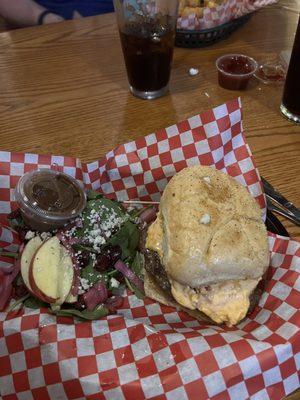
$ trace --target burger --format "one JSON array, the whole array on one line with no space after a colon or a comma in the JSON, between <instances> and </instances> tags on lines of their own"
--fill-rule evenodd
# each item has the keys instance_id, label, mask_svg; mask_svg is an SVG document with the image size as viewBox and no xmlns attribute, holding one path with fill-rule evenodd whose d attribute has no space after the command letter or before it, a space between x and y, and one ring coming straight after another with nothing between
<instances>
[{"instance_id":1,"label":"burger","mask_svg":"<svg viewBox=\"0 0 300 400\"><path fill-rule=\"evenodd\" d=\"M145 273L145 289L146 295L164 304L179 307L199 318L219 324L224 323L228 326L238 324L257 303L261 292L259 285L269 265L269 255L267 233L258 204L244 187L226 174L209 167L193 166L184 169L173 177L167 185L162 195L156 220L150 225L144 239Z\"/></svg>"}]
</instances>

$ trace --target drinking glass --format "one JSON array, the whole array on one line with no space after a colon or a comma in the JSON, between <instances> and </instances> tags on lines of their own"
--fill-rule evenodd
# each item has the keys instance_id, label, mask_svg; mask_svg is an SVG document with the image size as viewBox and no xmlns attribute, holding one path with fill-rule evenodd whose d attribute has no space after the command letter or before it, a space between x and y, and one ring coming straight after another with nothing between
<instances>
[{"instance_id":1,"label":"drinking glass","mask_svg":"<svg viewBox=\"0 0 300 400\"><path fill-rule=\"evenodd\" d=\"M281 111L284 116L291 121L300 124L300 63L300 15L299 17L298 26L295 38L292 52L288 70L285 83L282 101L280 108Z\"/></svg>"},{"instance_id":2,"label":"drinking glass","mask_svg":"<svg viewBox=\"0 0 300 400\"><path fill-rule=\"evenodd\" d=\"M136 96L143 99L154 99L163 95L168 91L175 37L177 16L178 0L114 0L114 6L116 13L121 43L131 92Z\"/></svg>"}]
</instances>

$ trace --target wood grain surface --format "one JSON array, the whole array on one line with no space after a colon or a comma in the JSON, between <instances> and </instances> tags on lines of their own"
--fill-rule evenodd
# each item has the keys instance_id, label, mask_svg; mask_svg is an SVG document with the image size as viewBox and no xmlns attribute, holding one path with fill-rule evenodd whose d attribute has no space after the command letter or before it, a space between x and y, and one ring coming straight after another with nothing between
<instances>
[{"instance_id":1,"label":"wood grain surface","mask_svg":"<svg viewBox=\"0 0 300 400\"><path fill-rule=\"evenodd\" d=\"M135 98L129 93L126 75L114 15L110 14L49 25L4 32L0 34L0 148L4 150L69 155L79 157L86 161L95 160L117 145L167 126L238 96L242 99L245 134L252 150L259 170L268 180L300 208L299 190L300 176L300 127L289 122L280 115L279 108L283 87L263 85L254 80L248 90L241 92L228 91L219 87L214 63L218 56L232 52L246 53L261 62L275 60L283 50L291 50L300 6L298 0L283 0L279 3L256 12L248 23L226 40L204 49L175 49L173 68L169 95L153 101L146 101ZM300 229L285 221L285 225L292 236L300 236ZM198 67L200 72L199 76L189 77L188 72L190 67Z\"/></svg>"}]
</instances>

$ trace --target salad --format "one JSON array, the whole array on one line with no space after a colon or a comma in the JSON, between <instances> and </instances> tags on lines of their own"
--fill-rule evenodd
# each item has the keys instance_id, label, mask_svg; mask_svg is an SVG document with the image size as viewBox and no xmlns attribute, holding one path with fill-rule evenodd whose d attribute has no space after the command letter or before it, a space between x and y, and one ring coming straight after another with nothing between
<instances>
[{"instance_id":1,"label":"salad","mask_svg":"<svg viewBox=\"0 0 300 400\"><path fill-rule=\"evenodd\" d=\"M7 308L7 312L22 302L26 307L35 308L46 307L53 313L62 316L73 316L83 319L93 320L115 312L123 303L123 294L126 287L141 299L144 295L143 280L144 258L139 249L140 235L145 226L155 218L156 213L152 207L139 209L130 207L126 208L122 203L106 198L97 192L90 191L87 196L87 202L83 211L76 219L59 229L41 233L28 227L18 209L9 215L10 226L19 233L22 244L18 255L1 251L1 256L11 256L16 258L14 266L6 273L1 272L0 278L3 290L0 296L0 308L4 309L13 296L16 300Z\"/></svg>"}]
</instances>

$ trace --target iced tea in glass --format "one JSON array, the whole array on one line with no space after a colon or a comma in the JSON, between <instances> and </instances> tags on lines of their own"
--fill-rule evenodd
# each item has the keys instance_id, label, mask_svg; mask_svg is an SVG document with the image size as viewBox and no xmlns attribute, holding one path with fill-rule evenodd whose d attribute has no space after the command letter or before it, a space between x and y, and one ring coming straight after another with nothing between
<instances>
[{"instance_id":1,"label":"iced tea in glass","mask_svg":"<svg viewBox=\"0 0 300 400\"><path fill-rule=\"evenodd\" d=\"M288 70L285 83L282 101L280 109L283 115L291 121L300 124L300 15L299 17L298 26L296 34L292 52Z\"/></svg>"},{"instance_id":2,"label":"iced tea in glass","mask_svg":"<svg viewBox=\"0 0 300 400\"><path fill-rule=\"evenodd\" d=\"M114 5L117 16L119 32L126 66L129 83L131 92L136 96L145 99L153 99L162 96L167 92L170 76L174 45L177 15L178 0L114 0Z\"/></svg>"}]
</instances>

